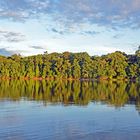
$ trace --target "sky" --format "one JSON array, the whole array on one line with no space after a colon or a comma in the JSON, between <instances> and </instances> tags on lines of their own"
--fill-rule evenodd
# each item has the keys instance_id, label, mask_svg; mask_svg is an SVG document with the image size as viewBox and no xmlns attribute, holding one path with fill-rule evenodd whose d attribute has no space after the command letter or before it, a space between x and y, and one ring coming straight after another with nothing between
<instances>
[{"instance_id":1,"label":"sky","mask_svg":"<svg viewBox=\"0 0 140 140\"><path fill-rule=\"evenodd\" d=\"M140 43L140 0L0 0L0 55L4 55L8 56L16 53L25 56L39 54L43 54L46 50L48 53L57 52L63 52L67 51L72 52L87 52L91 55L101 55L117 51L121 51L129 54L133 54L137 49Z\"/></svg>"}]
</instances>

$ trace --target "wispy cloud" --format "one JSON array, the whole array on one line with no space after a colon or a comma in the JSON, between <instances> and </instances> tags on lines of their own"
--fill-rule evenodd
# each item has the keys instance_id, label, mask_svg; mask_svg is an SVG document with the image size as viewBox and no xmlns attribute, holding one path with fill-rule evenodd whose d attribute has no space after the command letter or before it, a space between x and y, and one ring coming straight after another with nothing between
<instances>
[{"instance_id":1,"label":"wispy cloud","mask_svg":"<svg viewBox=\"0 0 140 140\"><path fill-rule=\"evenodd\" d=\"M58 30L54 28L53 29L52 27L51 32L61 35L62 35L68 32L65 31L59 30Z\"/></svg>"},{"instance_id":2,"label":"wispy cloud","mask_svg":"<svg viewBox=\"0 0 140 140\"><path fill-rule=\"evenodd\" d=\"M114 39L118 39L122 37L123 36L125 36L121 33L117 33L119 34L115 34L113 37Z\"/></svg>"},{"instance_id":3,"label":"wispy cloud","mask_svg":"<svg viewBox=\"0 0 140 140\"><path fill-rule=\"evenodd\" d=\"M43 46L31 46L29 47L39 50L37 49L41 50L44 50Z\"/></svg>"},{"instance_id":4,"label":"wispy cloud","mask_svg":"<svg viewBox=\"0 0 140 140\"><path fill-rule=\"evenodd\" d=\"M87 29L86 27L81 27L73 26L73 27L66 29L68 28L63 28L65 29L57 28L59 29L55 28L48 29L46 30L55 34L56 35L60 35L58 36L63 35L61 36L65 35L72 34L74 33L80 35L86 35L84 36L88 35L93 36L101 33L99 31L95 31L91 29Z\"/></svg>"},{"instance_id":5,"label":"wispy cloud","mask_svg":"<svg viewBox=\"0 0 140 140\"><path fill-rule=\"evenodd\" d=\"M85 31L81 33L84 35L89 35L93 36L99 34L101 32L93 31Z\"/></svg>"},{"instance_id":6,"label":"wispy cloud","mask_svg":"<svg viewBox=\"0 0 140 140\"><path fill-rule=\"evenodd\" d=\"M25 40L25 35L22 34L17 32L8 31L4 30L0 30L0 41L13 42L15 43L20 42Z\"/></svg>"}]
</instances>

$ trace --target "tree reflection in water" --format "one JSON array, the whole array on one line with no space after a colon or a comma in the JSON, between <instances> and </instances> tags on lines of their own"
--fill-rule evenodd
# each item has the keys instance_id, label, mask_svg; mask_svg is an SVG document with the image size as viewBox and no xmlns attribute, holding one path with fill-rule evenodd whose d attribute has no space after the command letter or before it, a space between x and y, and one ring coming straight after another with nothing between
<instances>
[{"instance_id":1,"label":"tree reflection in water","mask_svg":"<svg viewBox=\"0 0 140 140\"><path fill-rule=\"evenodd\" d=\"M69 81L65 80L57 81L48 81L42 80L44 81L24 80L3 80L5 81L0 81L0 98L1 100L6 99L16 101L23 99L29 100L42 101L46 106L48 102L49 103L55 104L56 103L61 103L64 105L68 105L72 104L79 105L86 105L91 102L100 102L108 104L116 107L120 107L125 105L126 104L135 104L138 111L140 111L140 85L139 83L127 82L112 82L106 81L106 82L84 81Z\"/></svg>"}]
</instances>

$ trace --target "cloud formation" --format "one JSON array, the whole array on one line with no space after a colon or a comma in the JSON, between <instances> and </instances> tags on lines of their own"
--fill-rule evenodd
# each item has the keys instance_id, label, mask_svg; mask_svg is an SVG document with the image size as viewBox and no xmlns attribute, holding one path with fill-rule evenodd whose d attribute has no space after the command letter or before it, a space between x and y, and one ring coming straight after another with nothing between
<instances>
[{"instance_id":1,"label":"cloud formation","mask_svg":"<svg viewBox=\"0 0 140 140\"><path fill-rule=\"evenodd\" d=\"M54 22L59 22L59 24L63 24L65 27L69 27L74 25L72 24L80 24L86 22L90 23L91 24L96 24L100 26L106 26L114 28L126 27L139 28L140 26L139 22L140 20L140 0L108 0L101 0L103 1L95 0L21 0L1 0L0 3L0 18L4 18L8 19L25 21L30 18L34 18L42 16L50 17Z\"/></svg>"},{"instance_id":2,"label":"cloud formation","mask_svg":"<svg viewBox=\"0 0 140 140\"><path fill-rule=\"evenodd\" d=\"M28 50L28 52L24 52L19 50L22 54L27 54L31 55L33 54L42 53L45 48L50 52L55 51L61 52L64 51L87 51L91 54L95 54L106 53L105 49L111 52L114 50L122 50L119 48L125 48L126 52L130 51L126 48L134 48L134 46L125 44L128 43L135 43L139 44L140 28L140 0L0 0L0 44L3 52L10 50L17 50L22 48L24 51ZM10 46L5 50L3 46ZM111 49L107 49L110 44ZM24 33L25 35L21 34ZM108 44L108 46L105 45Z\"/></svg>"},{"instance_id":3,"label":"cloud formation","mask_svg":"<svg viewBox=\"0 0 140 140\"><path fill-rule=\"evenodd\" d=\"M17 32L8 31L4 30L0 30L0 43L2 41L11 42L15 43L20 42L25 40L25 35L22 34Z\"/></svg>"},{"instance_id":4,"label":"cloud formation","mask_svg":"<svg viewBox=\"0 0 140 140\"><path fill-rule=\"evenodd\" d=\"M92 35L93 36L99 34L101 32L91 31L85 31L81 33L84 35Z\"/></svg>"},{"instance_id":5,"label":"cloud formation","mask_svg":"<svg viewBox=\"0 0 140 140\"><path fill-rule=\"evenodd\" d=\"M43 50L45 49L41 46L30 46L31 48L39 50Z\"/></svg>"},{"instance_id":6,"label":"cloud formation","mask_svg":"<svg viewBox=\"0 0 140 140\"><path fill-rule=\"evenodd\" d=\"M38 16L38 14L43 13L44 13L46 8L47 8L48 4L49 1L47 0L38 0L40 1L32 0L11 0L13 1L9 0L1 0L0 3L0 17L3 18L7 18L17 21L17 20L22 21L35 16Z\"/></svg>"}]
</instances>

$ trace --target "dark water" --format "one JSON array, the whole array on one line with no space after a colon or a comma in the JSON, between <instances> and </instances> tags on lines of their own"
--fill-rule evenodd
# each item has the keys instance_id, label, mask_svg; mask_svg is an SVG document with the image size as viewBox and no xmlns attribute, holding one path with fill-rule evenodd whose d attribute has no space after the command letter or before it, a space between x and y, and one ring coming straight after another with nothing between
<instances>
[{"instance_id":1,"label":"dark water","mask_svg":"<svg viewBox=\"0 0 140 140\"><path fill-rule=\"evenodd\" d=\"M89 81L82 82L74 81L76 82L64 81L30 81L9 81L0 81L0 140L78 140L76 139L83 140L140 140L140 83L129 83L119 82L115 83L111 82L87 82Z\"/></svg>"}]
</instances>

